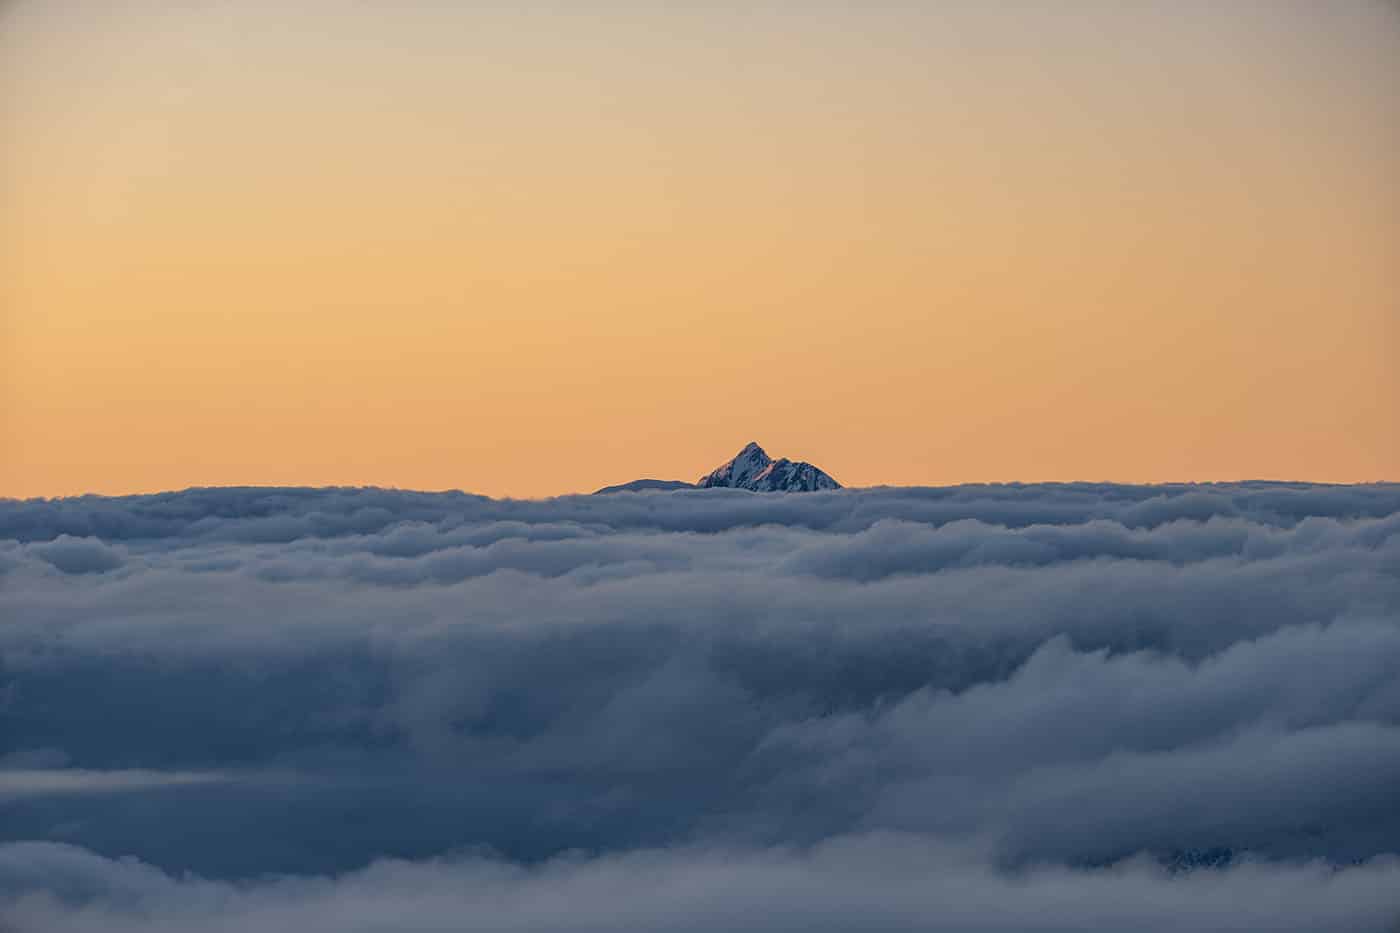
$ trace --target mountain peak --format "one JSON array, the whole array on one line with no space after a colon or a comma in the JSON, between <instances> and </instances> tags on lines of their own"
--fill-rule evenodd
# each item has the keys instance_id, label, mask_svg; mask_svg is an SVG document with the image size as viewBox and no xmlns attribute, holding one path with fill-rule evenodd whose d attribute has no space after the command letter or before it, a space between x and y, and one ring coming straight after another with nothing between
<instances>
[{"instance_id":1,"label":"mountain peak","mask_svg":"<svg viewBox=\"0 0 1400 933\"><path fill-rule=\"evenodd\" d=\"M701 478L696 485L702 488L720 487L739 488L757 491L810 491L840 488L840 484L828 474L809 463L781 458L775 461L755 442L750 442L732 459Z\"/></svg>"},{"instance_id":2,"label":"mountain peak","mask_svg":"<svg viewBox=\"0 0 1400 933\"><path fill-rule=\"evenodd\" d=\"M797 492L840 489L841 485L831 476L810 463L782 458L775 460L756 442L749 442L731 459L692 484L673 480L641 479L599 489L596 494L622 492L671 491L676 489L726 487L761 492Z\"/></svg>"},{"instance_id":3,"label":"mountain peak","mask_svg":"<svg viewBox=\"0 0 1400 933\"><path fill-rule=\"evenodd\" d=\"M702 487L728 487L749 488L748 484L770 465L774 462L756 442L750 442L731 459L700 479L697 484Z\"/></svg>"}]
</instances>

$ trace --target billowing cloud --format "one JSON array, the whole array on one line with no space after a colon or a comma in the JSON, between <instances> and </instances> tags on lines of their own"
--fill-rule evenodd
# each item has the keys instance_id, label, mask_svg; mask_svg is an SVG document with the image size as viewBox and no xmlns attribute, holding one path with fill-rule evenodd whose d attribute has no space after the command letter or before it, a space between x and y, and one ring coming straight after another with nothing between
<instances>
[{"instance_id":1,"label":"billowing cloud","mask_svg":"<svg viewBox=\"0 0 1400 933\"><path fill-rule=\"evenodd\" d=\"M795 496L689 490L519 502L385 490L199 490L156 496L0 503L0 856L3 909L34 929L185 928L217 902L230 927L371 928L398 908L422 929L458 928L465 912L486 929L724 928L1173 929L1379 929L1400 918L1400 817L1392 789L1400 785L1400 486L1333 487L1259 483L1170 487L1080 485L851 490Z\"/></svg>"},{"instance_id":2,"label":"billowing cloud","mask_svg":"<svg viewBox=\"0 0 1400 933\"><path fill-rule=\"evenodd\" d=\"M1339 933L1393 929L1400 861L1389 857L1341 870L1316 862L1289 864L1244 862L1217 870L1177 873L1139 858L1097 871L1045 865L1012 875L991 866L972 849L942 845L925 837L879 834L832 839L807 849L666 848L596 856L575 854L528 866L468 855L409 862L386 860L338 877L284 877L239 884L170 875L137 861L107 859L68 845L37 843L0 844L0 877L12 893L4 907L15 928L68 933L283 930L323 933L502 931L748 931L944 930L989 933L1067 933L1086 930L1180 931L1185 930L1312 931Z\"/></svg>"},{"instance_id":3,"label":"billowing cloud","mask_svg":"<svg viewBox=\"0 0 1400 933\"><path fill-rule=\"evenodd\" d=\"M121 567L124 561L119 549L107 545L95 538L77 538L62 533L55 540L33 546L32 553L64 573L76 574L105 572Z\"/></svg>"}]
</instances>

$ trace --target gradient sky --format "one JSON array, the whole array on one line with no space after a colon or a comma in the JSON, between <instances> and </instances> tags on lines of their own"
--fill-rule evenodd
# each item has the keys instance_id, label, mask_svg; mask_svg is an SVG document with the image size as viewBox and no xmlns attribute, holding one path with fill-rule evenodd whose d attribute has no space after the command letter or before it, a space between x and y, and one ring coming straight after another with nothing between
<instances>
[{"instance_id":1,"label":"gradient sky","mask_svg":"<svg viewBox=\"0 0 1400 933\"><path fill-rule=\"evenodd\" d=\"M1009 480L1400 479L1400 7L1382 2L891 4L531 4L10 0L0 17L0 496L135 492L210 484L378 484L539 497L647 476L693 478L756 438L774 454L813 460L848 485Z\"/></svg>"}]
</instances>

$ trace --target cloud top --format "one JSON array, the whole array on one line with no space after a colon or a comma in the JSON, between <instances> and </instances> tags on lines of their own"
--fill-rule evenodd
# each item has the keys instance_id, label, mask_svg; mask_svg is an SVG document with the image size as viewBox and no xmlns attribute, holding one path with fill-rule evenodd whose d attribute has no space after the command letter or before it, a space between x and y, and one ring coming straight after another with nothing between
<instances>
[{"instance_id":1,"label":"cloud top","mask_svg":"<svg viewBox=\"0 0 1400 933\"><path fill-rule=\"evenodd\" d=\"M0 814L0 914L32 929L188 928L200 914L221 913L229 927L369 928L397 912L428 931L474 916L484 928L1170 929L1189 916L1197 928L1378 929L1400 917L1400 818L1392 804L1400 770L1400 486L1237 485L1130 487L1093 484L854 490L776 496L721 489L516 501L374 489L208 489L141 497L0 502Z\"/></svg>"}]
</instances>

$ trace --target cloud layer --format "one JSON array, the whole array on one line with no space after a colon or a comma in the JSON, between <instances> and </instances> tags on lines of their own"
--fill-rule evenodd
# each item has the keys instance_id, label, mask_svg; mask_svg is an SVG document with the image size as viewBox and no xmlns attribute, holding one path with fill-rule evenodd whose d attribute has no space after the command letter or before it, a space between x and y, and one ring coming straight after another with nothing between
<instances>
[{"instance_id":1,"label":"cloud layer","mask_svg":"<svg viewBox=\"0 0 1400 933\"><path fill-rule=\"evenodd\" d=\"M140 497L0 503L0 914L22 929L181 929L214 911L232 928L459 929L464 912L482 929L817 929L1385 929L1400 913L1400 577L1400 486L1329 487L1264 483L1169 487L1077 485L854 490L786 496L707 489L516 502L391 490L213 489Z\"/></svg>"}]
</instances>

